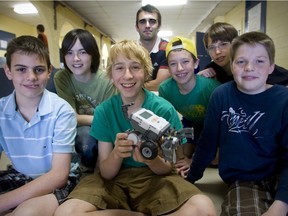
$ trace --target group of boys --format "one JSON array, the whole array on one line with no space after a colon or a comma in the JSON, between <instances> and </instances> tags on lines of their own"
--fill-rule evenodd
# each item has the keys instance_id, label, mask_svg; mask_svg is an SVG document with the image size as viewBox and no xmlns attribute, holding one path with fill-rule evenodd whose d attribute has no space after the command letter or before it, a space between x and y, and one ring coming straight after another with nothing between
<instances>
[{"instance_id":1,"label":"group of boys","mask_svg":"<svg viewBox=\"0 0 288 216\"><path fill-rule=\"evenodd\" d=\"M191 40L181 37L175 37L166 45L164 53L169 71L158 71L161 81L159 89L160 98L145 88L150 83L153 66L145 42L152 35L158 32L161 24L161 18L153 6L147 6L151 12L142 7L137 14L136 27L139 33L142 46L133 41L125 40L115 44L110 51L106 73L119 92L96 107L90 133L98 142L98 166L94 173L86 176L79 181L79 164L73 160L76 131L76 115L72 107L64 100L44 89L52 71L48 50L37 38L30 36L21 36L8 43L5 71L8 78L13 81L15 90L12 94L0 99L0 152L4 151L12 162L12 166L5 171L0 171L0 214L13 210L13 215L130 215L216 215L215 207L210 198L200 192L193 183L201 178L205 169L212 162L219 148L219 174L229 187L222 206L222 215L287 215L288 211L288 88L278 85L273 85L267 81L275 72L275 49L272 39L262 32L251 32L231 38L212 37L218 30L206 34L207 38L206 47L214 62L233 79L221 81L216 71L208 70L200 72L203 76L195 75L193 70L198 67L199 60L195 46ZM129 115L141 108L145 108L164 118L176 129L193 126L198 129L191 151L192 140L180 146L183 154L179 156L175 165L165 160L159 154L152 160L144 158L139 149L141 142L136 144L128 138L127 130L132 129L131 123L121 110L124 104L132 104L127 111ZM183 115L183 123L179 119L177 111ZM226 28L223 23L216 27L222 30ZM158 49L162 41L157 37L158 44ZM162 77L162 73L170 74ZM217 81L208 77L216 77ZM229 63L224 64L225 58Z\"/></svg>"}]
</instances>

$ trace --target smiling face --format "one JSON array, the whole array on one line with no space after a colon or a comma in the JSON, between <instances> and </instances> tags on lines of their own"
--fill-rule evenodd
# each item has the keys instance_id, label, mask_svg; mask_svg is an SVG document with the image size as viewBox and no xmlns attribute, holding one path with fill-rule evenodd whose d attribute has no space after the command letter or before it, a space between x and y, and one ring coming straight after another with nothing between
<instances>
[{"instance_id":1,"label":"smiling face","mask_svg":"<svg viewBox=\"0 0 288 216\"><path fill-rule=\"evenodd\" d=\"M22 98L22 99L26 98L30 100L40 100L49 78L51 72L51 68L48 68L46 60L39 58L39 55L35 54L29 54L19 51L12 54L11 59L11 65L8 69L8 66L5 67L5 72L8 78L8 79L12 80L16 93L16 98Z\"/></svg>"},{"instance_id":2,"label":"smiling face","mask_svg":"<svg viewBox=\"0 0 288 216\"><path fill-rule=\"evenodd\" d=\"M76 79L80 81L87 81L90 79L91 71L91 65L92 59L91 55L88 54L83 47L79 39L77 39L75 43L65 56L66 65L73 74Z\"/></svg>"},{"instance_id":3,"label":"smiling face","mask_svg":"<svg viewBox=\"0 0 288 216\"><path fill-rule=\"evenodd\" d=\"M123 54L119 54L116 58L112 66L112 68L111 79L114 84L120 93L123 101L123 103L128 103L136 101L136 100L141 94L141 98L143 95L143 90L142 90L144 83L145 77L144 68L141 64L139 60L136 58L128 58L124 55Z\"/></svg>"},{"instance_id":4,"label":"smiling face","mask_svg":"<svg viewBox=\"0 0 288 216\"><path fill-rule=\"evenodd\" d=\"M244 44L238 47L237 51L235 52L235 56L232 63L231 67L234 79L237 84L238 89L243 92L249 94L256 94L260 93L264 91L270 86L265 83L269 75L273 72L274 68L274 64L271 64L267 51L263 45L257 43L253 45Z\"/></svg>"},{"instance_id":5,"label":"smiling face","mask_svg":"<svg viewBox=\"0 0 288 216\"><path fill-rule=\"evenodd\" d=\"M139 34L140 38L140 40L147 41L151 40L156 38L159 31L160 26L159 26L157 14L155 13L151 13L143 11L139 13L139 14L137 22L136 29Z\"/></svg>"},{"instance_id":6,"label":"smiling face","mask_svg":"<svg viewBox=\"0 0 288 216\"><path fill-rule=\"evenodd\" d=\"M197 68L198 64L198 60L194 61L193 57L192 57L191 53L183 49L179 50L175 50L170 52L168 56L168 63L170 72L173 78L177 83L178 85L185 86L194 83L195 77L194 72L194 68Z\"/></svg>"}]
</instances>

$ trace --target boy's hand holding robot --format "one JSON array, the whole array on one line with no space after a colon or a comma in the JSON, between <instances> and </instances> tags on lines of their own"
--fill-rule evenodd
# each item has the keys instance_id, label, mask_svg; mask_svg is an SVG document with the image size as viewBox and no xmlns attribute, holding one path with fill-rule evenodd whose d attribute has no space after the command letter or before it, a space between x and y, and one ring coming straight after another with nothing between
<instances>
[{"instance_id":1,"label":"boy's hand holding robot","mask_svg":"<svg viewBox=\"0 0 288 216\"><path fill-rule=\"evenodd\" d=\"M170 123L163 118L156 115L151 111L144 108L142 108L128 116L128 107L135 103L131 103L126 105L122 105L122 110L127 119L130 121L133 128L133 130L129 130L127 139L132 140L135 146L139 145L139 151L143 158L149 160L153 160L158 154L158 150L160 146L164 159L173 163L177 162L176 161L176 151L178 146L180 145L183 138L193 138L193 128L185 128L179 131L177 131L171 127Z\"/></svg>"}]
</instances>

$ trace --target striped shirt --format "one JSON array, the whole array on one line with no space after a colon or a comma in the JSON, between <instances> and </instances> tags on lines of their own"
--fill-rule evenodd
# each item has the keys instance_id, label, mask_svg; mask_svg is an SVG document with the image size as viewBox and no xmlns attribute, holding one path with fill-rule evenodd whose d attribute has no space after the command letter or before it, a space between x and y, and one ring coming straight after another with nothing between
<instances>
[{"instance_id":1,"label":"striped shirt","mask_svg":"<svg viewBox=\"0 0 288 216\"><path fill-rule=\"evenodd\" d=\"M3 150L11 161L13 166L17 171L33 178L38 177L48 172L52 166L52 159L53 153L71 153L75 152L74 147L76 132L76 128L77 122L75 113L72 107L64 100L59 97L55 94L45 90L44 92L37 111L32 118L30 122L27 122L17 110L17 106L15 100L15 91L6 97L0 98L0 154Z\"/></svg>"}]
</instances>

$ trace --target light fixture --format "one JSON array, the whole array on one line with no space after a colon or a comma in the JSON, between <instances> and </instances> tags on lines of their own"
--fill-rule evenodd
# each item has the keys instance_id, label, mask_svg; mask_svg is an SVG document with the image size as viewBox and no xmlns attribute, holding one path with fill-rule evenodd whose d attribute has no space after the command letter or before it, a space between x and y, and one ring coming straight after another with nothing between
<instances>
[{"instance_id":1,"label":"light fixture","mask_svg":"<svg viewBox=\"0 0 288 216\"><path fill-rule=\"evenodd\" d=\"M183 5L187 4L187 0L142 0L142 6L144 6L148 4L155 6L168 6Z\"/></svg>"},{"instance_id":2,"label":"light fixture","mask_svg":"<svg viewBox=\"0 0 288 216\"><path fill-rule=\"evenodd\" d=\"M18 13L19 14L34 14L38 13L38 12L34 5L30 3L25 3L23 4L19 4L14 6L14 12Z\"/></svg>"},{"instance_id":3,"label":"light fixture","mask_svg":"<svg viewBox=\"0 0 288 216\"><path fill-rule=\"evenodd\" d=\"M160 37L169 37L173 35L173 32L169 30L163 31L165 30L161 31L163 30L160 30L157 35Z\"/></svg>"}]
</instances>

